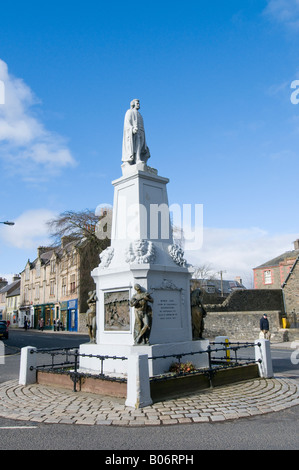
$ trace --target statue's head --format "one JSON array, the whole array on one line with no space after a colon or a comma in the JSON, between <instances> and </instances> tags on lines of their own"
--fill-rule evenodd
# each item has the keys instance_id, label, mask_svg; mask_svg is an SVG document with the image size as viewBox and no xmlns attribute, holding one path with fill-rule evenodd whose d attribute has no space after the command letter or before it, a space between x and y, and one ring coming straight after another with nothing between
<instances>
[{"instance_id":1,"label":"statue's head","mask_svg":"<svg viewBox=\"0 0 299 470\"><path fill-rule=\"evenodd\" d=\"M137 292L140 292L141 290L141 286L139 284L135 284L134 287Z\"/></svg>"},{"instance_id":2,"label":"statue's head","mask_svg":"<svg viewBox=\"0 0 299 470\"><path fill-rule=\"evenodd\" d=\"M191 292L191 306L195 306L199 305L200 301L201 291L198 287Z\"/></svg>"},{"instance_id":3,"label":"statue's head","mask_svg":"<svg viewBox=\"0 0 299 470\"><path fill-rule=\"evenodd\" d=\"M140 107L140 103L139 99L135 99L131 101L130 106L132 110L134 108L139 109Z\"/></svg>"}]
</instances>

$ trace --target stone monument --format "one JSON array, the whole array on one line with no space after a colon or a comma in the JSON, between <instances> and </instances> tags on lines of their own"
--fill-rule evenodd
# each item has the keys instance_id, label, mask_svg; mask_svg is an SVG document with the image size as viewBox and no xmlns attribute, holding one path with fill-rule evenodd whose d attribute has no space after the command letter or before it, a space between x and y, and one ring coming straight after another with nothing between
<instances>
[{"instance_id":1,"label":"stone monument","mask_svg":"<svg viewBox=\"0 0 299 470\"><path fill-rule=\"evenodd\" d=\"M192 271L185 259L182 249L174 243L170 220L167 190L168 179L158 175L158 171L147 165L150 153L146 143L143 120L139 111L140 105L139 100L132 100L130 109L125 113L122 160L122 176L113 182L114 192L111 244L101 255L101 263L91 272L96 284L97 308L96 317L96 340L94 344L88 343L80 346L80 353L87 355L80 360L80 369L97 372L100 366L98 359L88 358L87 354L124 357L146 355L150 357L202 351L206 349L208 341L193 341L190 298L190 282ZM149 360L149 374L154 375L168 371L170 365L176 358ZM126 374L126 361L107 359L104 365L105 374ZM204 354L183 357L186 361L190 360L199 367L202 363Z\"/></svg>"}]
</instances>

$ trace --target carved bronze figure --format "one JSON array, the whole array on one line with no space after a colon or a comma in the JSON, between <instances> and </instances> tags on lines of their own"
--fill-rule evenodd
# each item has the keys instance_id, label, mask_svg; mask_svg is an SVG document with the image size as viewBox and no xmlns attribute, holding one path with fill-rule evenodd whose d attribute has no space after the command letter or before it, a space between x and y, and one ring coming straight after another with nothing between
<instances>
[{"instance_id":1,"label":"carved bronze figure","mask_svg":"<svg viewBox=\"0 0 299 470\"><path fill-rule=\"evenodd\" d=\"M87 317L87 322L88 332L90 340L90 343L96 343L96 303L97 299L96 295L96 291L91 291L88 293L89 297L87 301L88 307L87 313L86 311Z\"/></svg>"},{"instance_id":2,"label":"carved bronze figure","mask_svg":"<svg viewBox=\"0 0 299 470\"><path fill-rule=\"evenodd\" d=\"M191 306L192 328L192 333L193 339L202 339L204 328L204 319L207 315L206 311L203 306L200 297L201 293L201 289L196 289L191 292Z\"/></svg>"},{"instance_id":3,"label":"carved bronze figure","mask_svg":"<svg viewBox=\"0 0 299 470\"><path fill-rule=\"evenodd\" d=\"M149 337L151 328L152 320L152 307L148 304L153 302L151 295L147 292L142 290L141 286L137 283L134 287L136 291L136 293L130 301L130 306L134 307L135 311L134 344L149 344Z\"/></svg>"}]
</instances>

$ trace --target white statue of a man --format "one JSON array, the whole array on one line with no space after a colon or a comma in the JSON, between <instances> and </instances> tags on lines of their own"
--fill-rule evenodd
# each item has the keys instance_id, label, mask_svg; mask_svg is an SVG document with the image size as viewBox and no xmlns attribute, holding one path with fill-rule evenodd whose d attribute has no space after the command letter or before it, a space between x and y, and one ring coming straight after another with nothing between
<instances>
[{"instance_id":1,"label":"white statue of a man","mask_svg":"<svg viewBox=\"0 0 299 470\"><path fill-rule=\"evenodd\" d=\"M140 103L138 99L133 99L130 104L130 109L126 113L124 121L123 146L122 153L122 161L131 164L135 164L141 162L146 163L150 155L149 149L146 144L145 134L144 127L143 119L140 113L139 114Z\"/></svg>"}]
</instances>

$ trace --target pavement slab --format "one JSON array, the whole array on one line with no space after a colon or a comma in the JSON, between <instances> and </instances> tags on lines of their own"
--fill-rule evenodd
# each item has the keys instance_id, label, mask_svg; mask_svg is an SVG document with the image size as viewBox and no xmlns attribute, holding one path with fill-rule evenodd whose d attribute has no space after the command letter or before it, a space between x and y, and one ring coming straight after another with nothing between
<instances>
[{"instance_id":1,"label":"pavement slab","mask_svg":"<svg viewBox=\"0 0 299 470\"><path fill-rule=\"evenodd\" d=\"M152 426L175 425L190 423L214 423L260 415L280 411L299 404L299 380L293 377L280 375L269 379L259 378L206 390L176 399L166 400L141 409L135 409L125 406L125 399L119 399L82 392L75 392L55 387L36 384L25 386L19 385L17 380L13 380L0 384L0 417L35 422L67 424L125 426Z\"/></svg>"}]
</instances>

